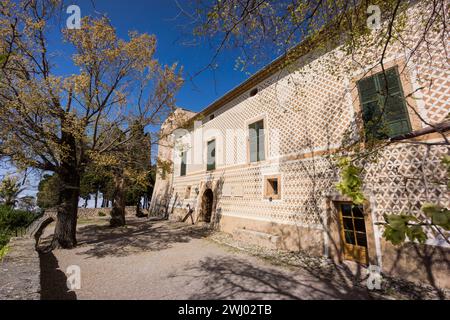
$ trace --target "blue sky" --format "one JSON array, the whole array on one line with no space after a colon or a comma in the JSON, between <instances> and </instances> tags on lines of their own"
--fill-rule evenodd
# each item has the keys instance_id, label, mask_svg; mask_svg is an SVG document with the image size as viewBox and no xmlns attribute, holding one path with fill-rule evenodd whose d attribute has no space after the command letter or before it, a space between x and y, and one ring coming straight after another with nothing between
<instances>
[{"instance_id":1,"label":"blue sky","mask_svg":"<svg viewBox=\"0 0 450 320\"><path fill-rule=\"evenodd\" d=\"M203 72L191 81L190 77L205 67L211 60L215 51L207 41L192 36L192 28L180 14L179 5L185 6L188 1L179 0L178 3L174 0L131 0L127 1L117 0L74 0L73 4L79 5L82 16L104 14L110 19L112 24L116 29L120 37L127 38L129 30L156 35L158 43L156 57L161 63L170 65L175 62L184 67L185 84L177 96L177 102L178 106L195 111L199 111L203 109L227 92L248 78L249 74L235 69L235 63L239 53L235 50L224 51L218 59L215 75L209 70ZM78 71L72 65L70 48L62 42L61 35L57 26L49 39L50 49L55 56L54 62L57 73L62 74L76 73ZM35 194L38 181L33 178L26 194ZM15 169L4 164L0 168L0 176L6 173L14 173ZM65 19L61 19L61 26L65 26ZM256 71L249 68L249 72ZM189 7L183 7L188 11Z\"/></svg>"},{"instance_id":2,"label":"blue sky","mask_svg":"<svg viewBox=\"0 0 450 320\"><path fill-rule=\"evenodd\" d=\"M218 65L214 75L210 69L192 79L190 78L204 68L211 60L215 51L207 41L192 36L192 28L183 17L175 0L131 0L127 1L111 0L79 0L74 2L80 7L82 16L91 15L106 14L116 29L120 37L128 38L128 31L134 30L143 33L155 34L157 38L157 51L155 56L161 63L170 65L175 62L184 67L185 84L177 96L178 105L189 110L200 111L234 87L248 78L249 74L235 69L235 64L238 54L236 50L224 51L218 60ZM58 32L52 42L54 49L58 51L58 67L64 73L77 72L71 68L71 58L67 51L67 47L61 47L60 35ZM178 4L183 6L189 1L179 0ZM185 10L190 10L186 5Z\"/></svg>"}]
</instances>

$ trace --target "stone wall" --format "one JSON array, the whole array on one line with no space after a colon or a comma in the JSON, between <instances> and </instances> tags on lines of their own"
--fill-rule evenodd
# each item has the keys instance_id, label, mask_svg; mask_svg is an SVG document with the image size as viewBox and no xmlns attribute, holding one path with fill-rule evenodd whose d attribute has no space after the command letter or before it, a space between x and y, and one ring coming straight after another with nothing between
<instances>
[{"instance_id":1,"label":"stone wall","mask_svg":"<svg viewBox=\"0 0 450 320\"><path fill-rule=\"evenodd\" d=\"M9 252L0 263L1 276L0 277L0 300L39 300L41 288L40 281L40 259L35 247L35 240L32 238L13 238L9 244Z\"/></svg>"},{"instance_id":2,"label":"stone wall","mask_svg":"<svg viewBox=\"0 0 450 320\"><path fill-rule=\"evenodd\" d=\"M79 208L78 211L78 218L81 219L97 218L100 217L99 213L104 213L106 217L109 217L112 208ZM126 207L126 216L128 216L135 215L136 211L136 207L134 206L129 206L131 207ZM46 215L56 218L56 210L52 209L46 210Z\"/></svg>"}]
</instances>

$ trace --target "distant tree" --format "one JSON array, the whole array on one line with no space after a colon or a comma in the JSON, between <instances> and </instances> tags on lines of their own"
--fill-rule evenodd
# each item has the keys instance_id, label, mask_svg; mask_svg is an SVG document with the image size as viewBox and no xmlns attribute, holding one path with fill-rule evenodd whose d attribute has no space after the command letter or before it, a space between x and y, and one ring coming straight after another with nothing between
<instances>
[{"instance_id":1,"label":"distant tree","mask_svg":"<svg viewBox=\"0 0 450 320\"><path fill-rule=\"evenodd\" d=\"M42 209L57 208L60 202L60 197L61 187L59 179L57 175L53 175L45 174L41 180L38 186L37 201L37 206Z\"/></svg>"},{"instance_id":2,"label":"distant tree","mask_svg":"<svg viewBox=\"0 0 450 320\"><path fill-rule=\"evenodd\" d=\"M94 207L97 208L99 195L102 191L106 189L108 183L110 183L111 177L111 172L109 172L107 167L98 166L93 163L90 163L85 170L81 178L80 189L80 197L86 201L88 201L91 197L91 195L94 195Z\"/></svg>"},{"instance_id":3,"label":"distant tree","mask_svg":"<svg viewBox=\"0 0 450 320\"><path fill-rule=\"evenodd\" d=\"M19 194L23 191L21 184L16 177L6 176L2 181L0 185L0 202L4 205L12 208L17 204Z\"/></svg>"},{"instance_id":4,"label":"distant tree","mask_svg":"<svg viewBox=\"0 0 450 320\"><path fill-rule=\"evenodd\" d=\"M147 210L149 209L150 203L153 193L155 183L156 179L156 175L157 169L156 165L152 164L148 178L149 183L148 183L147 187L143 196L143 208Z\"/></svg>"},{"instance_id":5,"label":"distant tree","mask_svg":"<svg viewBox=\"0 0 450 320\"><path fill-rule=\"evenodd\" d=\"M35 210L36 206L36 198L33 196L26 196L19 198L17 204L17 208L20 210L31 212L32 212Z\"/></svg>"},{"instance_id":6,"label":"distant tree","mask_svg":"<svg viewBox=\"0 0 450 320\"><path fill-rule=\"evenodd\" d=\"M149 177L151 169L151 145L150 136L144 132L144 127L137 122L132 125L130 133L132 137L127 143L123 144L121 149L116 151L111 155L115 160L115 164L111 165L115 183L113 208L111 212L111 226L121 226L125 224L125 206L130 203L136 206L136 214L139 215L141 207L141 200L145 193L149 184ZM124 139L127 137L123 134L117 133Z\"/></svg>"}]
</instances>

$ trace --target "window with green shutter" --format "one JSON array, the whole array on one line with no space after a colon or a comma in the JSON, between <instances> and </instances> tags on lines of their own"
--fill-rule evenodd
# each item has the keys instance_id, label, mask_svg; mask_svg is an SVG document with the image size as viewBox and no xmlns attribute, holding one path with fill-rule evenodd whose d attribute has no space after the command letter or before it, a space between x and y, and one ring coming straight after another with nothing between
<instances>
[{"instance_id":1,"label":"window with green shutter","mask_svg":"<svg viewBox=\"0 0 450 320\"><path fill-rule=\"evenodd\" d=\"M250 162L256 162L265 160L265 142L264 125L264 121L262 120L249 125L249 144L250 158Z\"/></svg>"},{"instance_id":2,"label":"window with green shutter","mask_svg":"<svg viewBox=\"0 0 450 320\"><path fill-rule=\"evenodd\" d=\"M214 140L207 142L207 171L212 171L216 169L216 144L215 140Z\"/></svg>"},{"instance_id":3,"label":"window with green shutter","mask_svg":"<svg viewBox=\"0 0 450 320\"><path fill-rule=\"evenodd\" d=\"M182 152L181 155L181 161L180 176L184 176L186 175L187 165L187 152Z\"/></svg>"},{"instance_id":4,"label":"window with green shutter","mask_svg":"<svg viewBox=\"0 0 450 320\"><path fill-rule=\"evenodd\" d=\"M409 133L411 132L411 128L405 100L397 68L387 69L384 75L382 72L363 79L358 82L358 87L359 95L362 107L362 115L365 129L366 141L372 138L379 139L383 139Z\"/></svg>"}]
</instances>

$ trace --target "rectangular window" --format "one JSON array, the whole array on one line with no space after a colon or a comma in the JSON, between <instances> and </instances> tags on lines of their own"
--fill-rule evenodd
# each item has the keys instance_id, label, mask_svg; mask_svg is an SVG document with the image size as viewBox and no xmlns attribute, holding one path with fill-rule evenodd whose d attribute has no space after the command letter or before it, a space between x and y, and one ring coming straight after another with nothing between
<instances>
[{"instance_id":1,"label":"rectangular window","mask_svg":"<svg viewBox=\"0 0 450 320\"><path fill-rule=\"evenodd\" d=\"M249 125L249 144L250 158L250 162L256 162L265 160L265 142L264 125L264 121L262 120Z\"/></svg>"},{"instance_id":2,"label":"rectangular window","mask_svg":"<svg viewBox=\"0 0 450 320\"><path fill-rule=\"evenodd\" d=\"M180 175L181 176L186 176L187 166L187 152L182 152L181 155Z\"/></svg>"},{"instance_id":3,"label":"rectangular window","mask_svg":"<svg viewBox=\"0 0 450 320\"><path fill-rule=\"evenodd\" d=\"M361 80L357 83L362 109L362 117L363 117L366 140L373 139L383 139L409 133L411 132L411 128L405 100L397 68L387 69L385 73L379 73Z\"/></svg>"},{"instance_id":4,"label":"rectangular window","mask_svg":"<svg viewBox=\"0 0 450 320\"><path fill-rule=\"evenodd\" d=\"M216 145L215 140L214 140L207 142L207 171L212 171L216 169Z\"/></svg>"},{"instance_id":5,"label":"rectangular window","mask_svg":"<svg viewBox=\"0 0 450 320\"><path fill-rule=\"evenodd\" d=\"M264 189L264 198L268 199L277 200L281 199L281 187L280 183L281 181L281 177L279 176L273 176L271 177L267 177L265 178Z\"/></svg>"}]
</instances>

